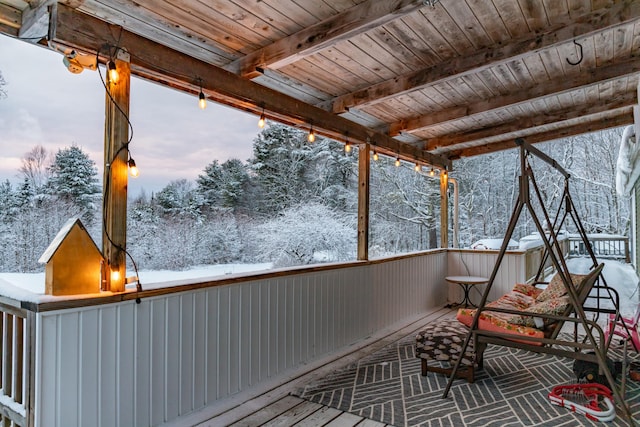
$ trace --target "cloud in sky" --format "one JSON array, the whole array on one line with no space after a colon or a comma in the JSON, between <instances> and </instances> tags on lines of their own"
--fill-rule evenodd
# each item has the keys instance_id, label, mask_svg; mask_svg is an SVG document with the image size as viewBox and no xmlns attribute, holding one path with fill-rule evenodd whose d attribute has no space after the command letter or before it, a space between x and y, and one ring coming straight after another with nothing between
<instances>
[{"instance_id":1,"label":"cloud in sky","mask_svg":"<svg viewBox=\"0 0 640 427\"><path fill-rule=\"evenodd\" d=\"M36 145L41 144L52 153L76 143L95 161L102 175L104 112L105 100L104 89L97 71L86 70L77 75L69 72L62 63L62 54L0 35L0 70L7 84L8 97L0 100L0 180L10 179L15 185L21 157ZM133 129L133 139L130 146L132 155L141 171L140 179L130 180L130 192L135 195L143 188L148 192L160 190L172 180L183 178L193 181L213 159L221 163L233 157L245 161L252 156L252 143L258 132L256 116L210 102L206 110L199 110L196 97L133 77L131 85L130 119Z\"/></svg>"}]
</instances>

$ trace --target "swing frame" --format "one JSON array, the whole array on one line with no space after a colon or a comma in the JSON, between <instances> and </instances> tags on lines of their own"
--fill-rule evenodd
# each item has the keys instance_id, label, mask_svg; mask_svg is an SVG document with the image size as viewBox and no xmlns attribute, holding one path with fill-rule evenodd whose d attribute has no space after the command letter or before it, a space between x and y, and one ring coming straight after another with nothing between
<instances>
[{"instance_id":1,"label":"swing frame","mask_svg":"<svg viewBox=\"0 0 640 427\"><path fill-rule=\"evenodd\" d=\"M613 393L615 402L621 407L625 417L631 426L635 425L630 409L623 399L622 391L616 387L615 381L606 361L606 355L611 337L605 342L603 329L596 323L600 313L616 313L616 319L620 318L618 293L607 285L601 273L604 264L598 264L581 221L576 214L569 190L569 173L553 159L519 137L515 142L520 150L520 160L519 193L498 257L475 314L469 331L463 345L462 352L466 351L472 339L479 363L481 363L484 349L490 344L517 348L539 353L546 353L569 358L589 361L597 363L600 371L605 377ZM543 241L545 249L535 280L538 281L544 273L546 262L549 258L561 278L570 301L569 309L562 315L535 315L556 322L548 337L540 338L513 335L478 329L478 321L483 310L522 315L532 315L521 311L490 307L486 307L488 296L520 216L526 207ZM583 282L590 281L583 289L576 289L573 285L564 257L558 240L558 233L568 215L572 218L581 239L585 242L593 264L592 269ZM535 156L548 164L565 177L564 194L553 222L551 222L535 180L532 168L528 161L529 156ZM559 332L566 321L574 324L573 342L558 338ZM442 398L447 398L461 361L457 360L452 370ZM592 289L597 289L597 307L584 307L583 305ZM550 224L549 230L545 229L534 208L531 187L539 209L546 224ZM614 309L608 309L600 306L601 293L613 302ZM578 328L580 324L586 335L582 341L578 340ZM595 312L595 319L591 320L587 318L586 312ZM595 285L596 280L603 284Z\"/></svg>"}]
</instances>

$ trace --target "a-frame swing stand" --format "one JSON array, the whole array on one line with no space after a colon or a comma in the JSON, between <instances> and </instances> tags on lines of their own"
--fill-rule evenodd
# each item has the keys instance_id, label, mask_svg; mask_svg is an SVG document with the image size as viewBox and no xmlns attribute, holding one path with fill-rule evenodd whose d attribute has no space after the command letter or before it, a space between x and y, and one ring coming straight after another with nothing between
<instances>
[{"instance_id":1,"label":"a-frame swing stand","mask_svg":"<svg viewBox=\"0 0 640 427\"><path fill-rule=\"evenodd\" d=\"M567 216L571 217L596 267L596 258L589 244L586 233L579 218L576 214L569 192L568 182L570 175L553 159L519 138L515 141L520 150L520 161L521 173L519 181L519 194L497 260L472 321L470 330L464 342L461 354L465 352L473 338L475 350L481 344L486 346L487 343L512 347L594 362L598 363L600 372L607 379L617 404L622 410L630 426L635 425L629 407L624 401L621 390L617 388L613 377L606 360L607 344L603 345L603 332L599 325L586 317L584 307L572 282L558 239L558 232ZM556 321L556 326L550 336L545 338L517 337L519 341L513 341L513 335L478 330L478 322L481 312L485 310L488 296L520 216L526 207L544 244L545 252L537 275L542 276L546 262L549 258L562 279L576 317L562 316L548 316L551 320ZM556 216L552 224L544 204L528 160L528 156L534 156L546 162L565 178L565 191ZM579 342L575 333L573 342L557 339L562 325L566 321L572 322L576 327L580 324L587 336ZM447 397L460 366L461 358L454 365L442 397ZM527 314L518 311L493 308L489 310L517 314ZM609 290L609 296L615 306L615 312L619 315L617 303ZM532 204L531 191L532 187L536 205ZM599 343L593 333L594 328L598 331ZM540 213L548 228L543 227L543 222L539 219ZM583 351L590 350L592 355ZM606 285L601 288L609 289ZM558 348L551 347L556 344Z\"/></svg>"}]
</instances>

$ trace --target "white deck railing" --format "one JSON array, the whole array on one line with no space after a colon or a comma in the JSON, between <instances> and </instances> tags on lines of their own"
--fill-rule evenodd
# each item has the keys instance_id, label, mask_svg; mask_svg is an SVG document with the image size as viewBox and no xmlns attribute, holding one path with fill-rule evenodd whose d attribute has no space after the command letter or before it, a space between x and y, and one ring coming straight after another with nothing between
<instances>
[{"instance_id":1,"label":"white deck railing","mask_svg":"<svg viewBox=\"0 0 640 427\"><path fill-rule=\"evenodd\" d=\"M259 385L290 375L302 366L341 350L397 323L459 299L456 289L447 284L443 277L455 274L489 275L495 263L497 252L436 250L381 260L311 267L162 287L149 288L141 294L141 303L136 305L134 293L84 299L47 298L40 303L16 302L30 311L6 306L2 319L2 383L5 396L0 401L0 413L20 426L52 427L97 426L153 426L171 422ZM506 257L494 286L496 295L510 288L525 275L525 252L509 252Z\"/></svg>"},{"instance_id":2,"label":"white deck railing","mask_svg":"<svg viewBox=\"0 0 640 427\"><path fill-rule=\"evenodd\" d=\"M34 425L68 427L94 425L125 426L160 425L215 404L258 385L290 374L302 366L350 346L383 329L446 303L448 287L445 283L447 250L438 250L389 259L305 268L239 277L229 277L172 287L144 290L140 305L133 294L83 300L68 299L33 305L36 321L35 368L30 373L34 378Z\"/></svg>"},{"instance_id":3,"label":"white deck railing","mask_svg":"<svg viewBox=\"0 0 640 427\"><path fill-rule=\"evenodd\" d=\"M587 237L590 245L596 257L604 259L620 259L629 264L630 262L629 237L617 235L610 235L588 234ZM584 242L578 236L572 236L569 238L570 244L569 256L588 256L588 250Z\"/></svg>"},{"instance_id":4,"label":"white deck railing","mask_svg":"<svg viewBox=\"0 0 640 427\"><path fill-rule=\"evenodd\" d=\"M32 315L26 310L20 309L0 303L0 329L2 333L2 339L0 347L0 420L2 426L28 426L27 407L30 398L30 364L31 348L29 340L30 322Z\"/></svg>"}]
</instances>

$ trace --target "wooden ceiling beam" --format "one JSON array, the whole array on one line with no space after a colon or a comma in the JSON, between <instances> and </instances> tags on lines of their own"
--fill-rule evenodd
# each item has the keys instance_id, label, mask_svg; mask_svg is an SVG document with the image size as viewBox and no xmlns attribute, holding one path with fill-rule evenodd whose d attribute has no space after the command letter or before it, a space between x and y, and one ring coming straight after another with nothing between
<instances>
[{"instance_id":1,"label":"wooden ceiling beam","mask_svg":"<svg viewBox=\"0 0 640 427\"><path fill-rule=\"evenodd\" d=\"M276 41L231 63L224 68L245 78L254 78L260 75L260 70L268 68L277 69L297 61L371 29L384 25L389 22L411 13L424 6L423 0L367 0L340 13L282 39Z\"/></svg>"},{"instance_id":2,"label":"wooden ceiling beam","mask_svg":"<svg viewBox=\"0 0 640 427\"><path fill-rule=\"evenodd\" d=\"M633 124L633 114L629 109L616 116L603 119L597 118L577 124L571 125L561 128L528 135L518 136L527 142L532 144L565 138L587 133L590 133L606 129ZM516 147L515 141L515 137L501 141L463 149L450 152L450 159L456 159L491 153Z\"/></svg>"},{"instance_id":3,"label":"wooden ceiling beam","mask_svg":"<svg viewBox=\"0 0 640 427\"><path fill-rule=\"evenodd\" d=\"M570 42L579 37L585 37L608 29L612 29L640 18L640 2L629 0L616 2L606 8L579 18L573 23L566 25L562 24L554 26L552 31L520 39L505 45L494 46L479 50L469 55L460 56L438 65L406 74L335 98L319 104L320 107L335 113L343 113L351 108L382 101L388 98L411 92L425 86L453 80L472 72L476 73L491 67L523 58L528 55Z\"/></svg>"},{"instance_id":4,"label":"wooden ceiling beam","mask_svg":"<svg viewBox=\"0 0 640 427\"><path fill-rule=\"evenodd\" d=\"M3 32L7 32L9 35L17 36L18 31L22 22L22 11L16 8L9 6L5 4L0 4L0 24L3 28ZM11 31L5 31L4 28L5 28Z\"/></svg>"},{"instance_id":5,"label":"wooden ceiling beam","mask_svg":"<svg viewBox=\"0 0 640 427\"><path fill-rule=\"evenodd\" d=\"M199 91L200 87L212 98L236 108L258 114L264 109L268 115L286 123L307 127L311 124L317 133L342 141L348 138L353 143L369 143L380 151L395 153L408 160L449 167L450 163L447 158L429 153L419 148L393 138L294 98L240 77L235 74L139 36L121 28L75 10L62 4L58 4L56 13L52 13L52 24L55 28L54 42L84 51L105 53L105 44L113 47L117 42L119 47L130 52L132 73L190 93Z\"/></svg>"},{"instance_id":6,"label":"wooden ceiling beam","mask_svg":"<svg viewBox=\"0 0 640 427\"><path fill-rule=\"evenodd\" d=\"M592 115L626 107L631 107L637 104L637 94L635 90L618 95L607 101L597 100L590 105L574 106L551 112L546 112L537 116L519 117L511 121L498 125L456 134L451 134L441 137L430 139L425 146L426 150L431 151L445 148L448 151L455 148L456 145L473 143L475 141L496 136L524 130Z\"/></svg>"},{"instance_id":7,"label":"wooden ceiling beam","mask_svg":"<svg viewBox=\"0 0 640 427\"><path fill-rule=\"evenodd\" d=\"M629 60L600 67L570 78L557 79L509 94L495 97L471 103L461 107L454 107L432 114L400 122L392 123L389 128L389 136L396 136L400 131L409 132L417 131L435 125L457 120L526 102L530 102L548 96L557 95L584 87L600 84L613 80L636 76L640 71L640 57L634 57Z\"/></svg>"}]
</instances>

